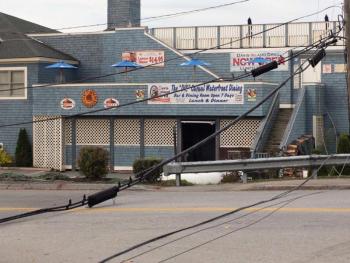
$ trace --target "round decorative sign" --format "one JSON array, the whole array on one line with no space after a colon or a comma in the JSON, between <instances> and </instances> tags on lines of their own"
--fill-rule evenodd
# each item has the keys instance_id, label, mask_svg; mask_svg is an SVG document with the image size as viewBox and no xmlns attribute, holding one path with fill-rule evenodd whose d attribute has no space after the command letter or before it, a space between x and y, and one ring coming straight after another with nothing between
<instances>
[{"instance_id":1,"label":"round decorative sign","mask_svg":"<svg viewBox=\"0 0 350 263\"><path fill-rule=\"evenodd\" d=\"M89 108L90 108L94 107L97 103L98 99L96 91L91 89L87 89L89 90L85 90L82 92L82 96L81 98L83 105Z\"/></svg>"},{"instance_id":2,"label":"round decorative sign","mask_svg":"<svg viewBox=\"0 0 350 263\"><path fill-rule=\"evenodd\" d=\"M69 110L74 108L75 106L75 101L73 99L69 98L63 98L65 99L61 100L60 104L62 109Z\"/></svg>"},{"instance_id":3,"label":"round decorative sign","mask_svg":"<svg viewBox=\"0 0 350 263\"><path fill-rule=\"evenodd\" d=\"M117 99L113 98L107 98L104 102L104 108L114 108L119 106L119 101Z\"/></svg>"}]
</instances>

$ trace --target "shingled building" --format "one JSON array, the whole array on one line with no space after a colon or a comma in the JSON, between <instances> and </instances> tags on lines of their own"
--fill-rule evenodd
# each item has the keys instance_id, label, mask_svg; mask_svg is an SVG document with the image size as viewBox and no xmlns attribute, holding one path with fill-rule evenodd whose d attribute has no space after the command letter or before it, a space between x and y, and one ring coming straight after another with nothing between
<instances>
[{"instance_id":1,"label":"shingled building","mask_svg":"<svg viewBox=\"0 0 350 263\"><path fill-rule=\"evenodd\" d=\"M310 54L304 54L288 60L298 50L337 30L337 22L320 22L283 25L271 31L265 31L275 25L244 25L201 27L160 28L150 29L140 26L140 0L108 0L108 24L105 31L89 33L62 33L0 12L0 143L8 153L14 154L19 129L25 127L33 140L34 167L45 167L60 170L75 169L80 148L89 145L101 146L109 150L111 170L130 170L133 162L136 158L153 156L165 158L174 155L174 131L175 131L178 150L185 149L224 126L258 102L292 73ZM283 150L294 140L304 135L313 135L316 140L316 146L326 148L328 152L335 152L338 134L349 131L348 106L343 42L339 41L336 45L327 49L327 55L320 64L293 78L275 97L217 138L184 158L193 161L248 157L256 157L260 154L275 154ZM250 77L238 81L226 81L220 80L238 76L269 61L286 60L275 70L254 79ZM154 99L125 107L111 109L110 106L121 105L208 81L217 81L158 99ZM58 83L58 72L45 67L60 60L78 67L78 69L65 72L65 83ZM110 66L125 59L132 60L145 68L119 75L122 70ZM195 57L207 62L211 65L194 68L179 66ZM249 30L264 34L248 35ZM90 110L102 110L89 115Z\"/></svg>"}]
</instances>

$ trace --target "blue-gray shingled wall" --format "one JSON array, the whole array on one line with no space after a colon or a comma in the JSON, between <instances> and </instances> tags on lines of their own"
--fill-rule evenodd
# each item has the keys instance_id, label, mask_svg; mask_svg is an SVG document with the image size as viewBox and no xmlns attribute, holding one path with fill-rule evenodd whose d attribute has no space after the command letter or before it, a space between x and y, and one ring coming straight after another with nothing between
<instances>
[{"instance_id":1,"label":"blue-gray shingled wall","mask_svg":"<svg viewBox=\"0 0 350 263\"><path fill-rule=\"evenodd\" d=\"M299 93L298 100L292 116L290 125L286 130L286 134L289 135L287 140L286 145L290 144L292 141L297 139L303 135L313 135L313 115L324 116L325 110L325 106L324 108L326 98L325 95L326 88L325 85L319 84L308 84L298 91Z\"/></svg>"},{"instance_id":2,"label":"blue-gray shingled wall","mask_svg":"<svg viewBox=\"0 0 350 263\"><path fill-rule=\"evenodd\" d=\"M345 64L344 54L344 50L339 50L336 54L328 52L326 56L321 63L326 64L331 64L332 68L332 73L330 74L322 73L322 82L325 86L325 110L324 114L325 126L325 139L328 147L328 151L333 153L336 152L336 135L338 136L342 133L349 133L348 98L347 89L346 74L343 72L336 73L335 70L336 65L340 66Z\"/></svg>"},{"instance_id":3,"label":"blue-gray shingled wall","mask_svg":"<svg viewBox=\"0 0 350 263\"><path fill-rule=\"evenodd\" d=\"M51 63L29 63L25 64L8 64L0 65L2 68L25 67L27 68L27 89L27 99L18 99L6 100L0 99L0 111L1 115L0 122L0 126L20 123L20 125L5 127L0 127L0 143L4 143L5 150L14 156L16 146L18 137L19 129L24 127L27 131L30 139L32 142L32 124L30 123L33 119L32 111L33 107L33 90L32 85L39 83L51 83L55 81L56 75L57 72L44 68Z\"/></svg>"},{"instance_id":4,"label":"blue-gray shingled wall","mask_svg":"<svg viewBox=\"0 0 350 263\"><path fill-rule=\"evenodd\" d=\"M122 60L122 53L127 51L150 50L164 50L165 54L165 59L167 62L165 67L159 67L146 68L133 72L129 72L127 77L123 74L116 75L90 80L90 82L113 82L122 83L126 82L135 83L157 83L180 82L193 82L193 69L179 65L187 60L185 60L150 37L145 35L144 28L119 30L106 33L74 35L38 36L36 38L57 49L63 52L71 55L80 61L80 65L77 71L77 78L81 79L116 73L125 70L112 67L110 66ZM214 77L199 69L196 71L195 80L202 82L213 79Z\"/></svg>"},{"instance_id":5,"label":"blue-gray shingled wall","mask_svg":"<svg viewBox=\"0 0 350 263\"><path fill-rule=\"evenodd\" d=\"M104 86L102 83L101 86L73 86L37 87L34 91L34 98L33 115L51 115L55 116L59 115L66 116L90 111L98 109L104 109L103 103L105 99L113 97L119 100L120 104L132 102L136 101L135 90L144 90L145 94L149 93L146 85L112 86ZM253 106L263 98L275 85L268 84L248 83L244 85L244 105L223 104L207 105L203 104L189 105L174 104L156 105L148 104L144 102L125 107L94 113L94 115L112 116L228 116L226 117L238 116ZM81 99L82 91L88 89L94 89L98 97L98 104L93 108L88 109L82 104ZM63 110L60 106L60 101L66 97L75 100L76 104L75 108L71 110ZM269 103L266 103L249 115L251 116L261 117L265 116L269 108ZM256 102L248 100L246 91L250 88L256 89L257 93L257 97Z\"/></svg>"}]
</instances>

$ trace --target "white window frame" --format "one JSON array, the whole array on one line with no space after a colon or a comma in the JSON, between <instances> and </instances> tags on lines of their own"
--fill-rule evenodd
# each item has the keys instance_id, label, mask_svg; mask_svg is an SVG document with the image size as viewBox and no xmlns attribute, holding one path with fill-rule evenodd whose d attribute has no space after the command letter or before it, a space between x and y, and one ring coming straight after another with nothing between
<instances>
[{"instance_id":1,"label":"white window frame","mask_svg":"<svg viewBox=\"0 0 350 263\"><path fill-rule=\"evenodd\" d=\"M24 96L19 96L1 97L0 95L0 100L26 100L27 98L27 87L28 83L27 78L27 67L0 67L0 71L24 71Z\"/></svg>"}]
</instances>

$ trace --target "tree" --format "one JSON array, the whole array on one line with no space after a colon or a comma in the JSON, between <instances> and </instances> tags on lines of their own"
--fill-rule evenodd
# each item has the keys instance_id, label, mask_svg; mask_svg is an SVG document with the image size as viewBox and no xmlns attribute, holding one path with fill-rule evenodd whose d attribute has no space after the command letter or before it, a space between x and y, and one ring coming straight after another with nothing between
<instances>
[{"instance_id":1,"label":"tree","mask_svg":"<svg viewBox=\"0 0 350 263\"><path fill-rule=\"evenodd\" d=\"M15 163L17 167L31 167L32 165L33 159L32 152L32 148L26 129L22 128L19 133L17 143L15 154Z\"/></svg>"}]
</instances>

